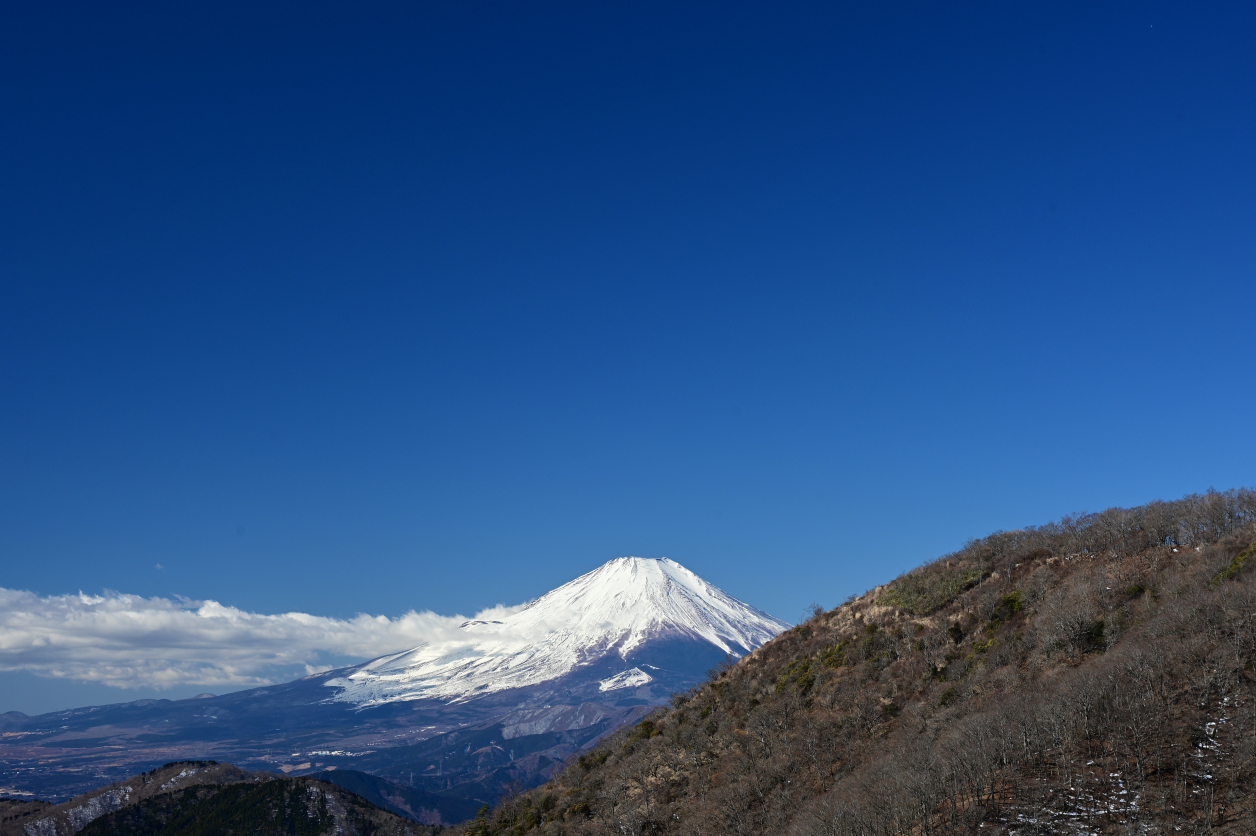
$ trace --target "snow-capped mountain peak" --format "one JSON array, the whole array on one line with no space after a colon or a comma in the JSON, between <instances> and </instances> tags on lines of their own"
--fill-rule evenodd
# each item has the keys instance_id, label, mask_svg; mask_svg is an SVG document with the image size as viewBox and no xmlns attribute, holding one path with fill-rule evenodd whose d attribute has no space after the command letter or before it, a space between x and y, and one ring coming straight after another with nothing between
<instances>
[{"instance_id":1,"label":"snow-capped mountain peak","mask_svg":"<svg viewBox=\"0 0 1256 836\"><path fill-rule=\"evenodd\" d=\"M679 564L667 558L622 557L610 561L595 570L539 598L506 621L510 628L531 632L537 629L568 631L588 637L614 637L622 643L619 652L626 654L660 628L685 630L734 655L762 644L788 625L722 592Z\"/></svg>"},{"instance_id":2,"label":"snow-capped mountain peak","mask_svg":"<svg viewBox=\"0 0 1256 836\"><path fill-rule=\"evenodd\" d=\"M366 706L404 700L438 698L448 702L554 680L587 665L625 660L651 642L681 640L714 647L736 657L763 644L789 625L722 592L670 558L648 559L622 556L546 594L499 621L466 621L455 639L429 644L372 661L326 684L340 689L334 699ZM652 679L639 670L623 678L623 684L642 683ZM628 664L613 678L617 689ZM606 682L604 673L595 681Z\"/></svg>"}]
</instances>

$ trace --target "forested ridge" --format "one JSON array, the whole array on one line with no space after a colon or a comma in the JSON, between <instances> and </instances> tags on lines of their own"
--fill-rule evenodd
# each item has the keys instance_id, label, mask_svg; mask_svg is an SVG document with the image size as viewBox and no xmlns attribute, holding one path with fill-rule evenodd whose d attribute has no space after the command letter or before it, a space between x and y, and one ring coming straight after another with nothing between
<instances>
[{"instance_id":1,"label":"forested ridge","mask_svg":"<svg viewBox=\"0 0 1256 836\"><path fill-rule=\"evenodd\" d=\"M152 797L92 821L78 832L82 836L321 836L328 833L343 836L423 836L435 830L383 811L355 794L309 778L278 778L260 783L239 783L222 786L198 785Z\"/></svg>"},{"instance_id":2,"label":"forested ridge","mask_svg":"<svg viewBox=\"0 0 1256 836\"><path fill-rule=\"evenodd\" d=\"M470 834L832 834L1255 833L1256 601L1256 491L1237 490L1071 517L1040 527L992 534L829 611L821 611L633 727L622 729L573 762L553 781L499 804L463 829Z\"/></svg>"},{"instance_id":3,"label":"forested ridge","mask_svg":"<svg viewBox=\"0 0 1256 836\"><path fill-rule=\"evenodd\" d=\"M0 836L247 836L318 836L325 833L340 836L430 836L443 828L422 824L379 808L352 791L313 777L282 777L268 773L246 771L232 765L203 760L174 762L58 804L0 799Z\"/></svg>"}]
</instances>

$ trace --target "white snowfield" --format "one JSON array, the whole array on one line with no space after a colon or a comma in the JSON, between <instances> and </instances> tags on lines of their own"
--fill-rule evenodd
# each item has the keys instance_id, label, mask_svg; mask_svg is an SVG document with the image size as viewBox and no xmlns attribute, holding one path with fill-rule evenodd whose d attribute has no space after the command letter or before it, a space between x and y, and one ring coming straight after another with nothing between
<instances>
[{"instance_id":1,"label":"white snowfield","mask_svg":"<svg viewBox=\"0 0 1256 836\"><path fill-rule=\"evenodd\" d=\"M652 681L653 677L636 667L634 667L619 674L599 682L599 691L604 692L621 689L638 687Z\"/></svg>"},{"instance_id":2,"label":"white snowfield","mask_svg":"<svg viewBox=\"0 0 1256 836\"><path fill-rule=\"evenodd\" d=\"M545 595L497 622L472 621L461 625L466 638L425 645L371 661L348 675L324 683L339 690L333 699L365 707L398 701L434 698L452 702L504 690L534 685L562 677L580 666L600 661L615 653L621 660L646 641L670 638L702 639L734 657L758 647L790 625L722 592L673 560L619 557ZM640 670L631 668L602 683L614 682L607 690L648 682L651 678Z\"/></svg>"}]
</instances>

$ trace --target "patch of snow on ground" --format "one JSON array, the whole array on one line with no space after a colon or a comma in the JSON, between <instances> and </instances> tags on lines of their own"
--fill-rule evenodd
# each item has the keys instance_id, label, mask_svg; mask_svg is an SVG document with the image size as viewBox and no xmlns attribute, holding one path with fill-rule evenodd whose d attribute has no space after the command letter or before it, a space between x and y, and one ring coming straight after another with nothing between
<instances>
[{"instance_id":1,"label":"patch of snow on ground","mask_svg":"<svg viewBox=\"0 0 1256 836\"><path fill-rule=\"evenodd\" d=\"M620 689L638 687L654 680L652 676L635 667L599 682L599 691L604 692Z\"/></svg>"},{"instance_id":2,"label":"patch of snow on ground","mask_svg":"<svg viewBox=\"0 0 1256 836\"><path fill-rule=\"evenodd\" d=\"M178 781L184 778L195 774L201 770L195 768L181 770L178 774L162 784L159 788L160 791L167 791L174 787Z\"/></svg>"}]
</instances>

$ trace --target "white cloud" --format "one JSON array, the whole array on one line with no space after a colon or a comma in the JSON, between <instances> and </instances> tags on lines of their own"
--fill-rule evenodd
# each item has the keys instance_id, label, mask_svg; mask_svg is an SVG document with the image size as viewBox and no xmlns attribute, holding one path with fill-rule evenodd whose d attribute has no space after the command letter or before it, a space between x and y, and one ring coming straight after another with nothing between
<instances>
[{"instance_id":1,"label":"white cloud","mask_svg":"<svg viewBox=\"0 0 1256 836\"><path fill-rule=\"evenodd\" d=\"M191 685L249 687L292 677L290 671L313 673L328 669L326 655L364 660L430 642L451 639L464 618L412 611L397 618L360 614L351 619L329 618L296 612L273 615L251 613L213 601L174 600L121 594L44 596L24 591L0 588L0 671L28 671L43 676L98 682L122 688ZM477 614L479 619L500 619L519 607L496 607Z\"/></svg>"}]
</instances>

